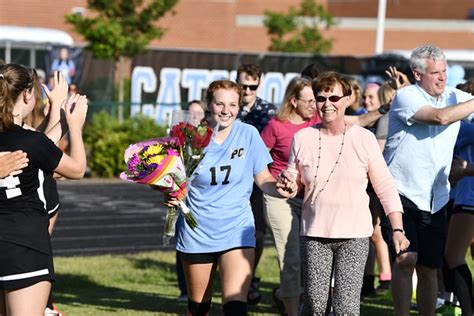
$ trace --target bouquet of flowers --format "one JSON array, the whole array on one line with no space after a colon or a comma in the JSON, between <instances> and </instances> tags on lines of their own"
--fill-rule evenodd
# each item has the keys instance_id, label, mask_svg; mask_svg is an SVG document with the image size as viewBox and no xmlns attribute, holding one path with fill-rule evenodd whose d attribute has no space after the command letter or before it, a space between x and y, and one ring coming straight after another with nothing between
<instances>
[{"instance_id":1,"label":"bouquet of flowers","mask_svg":"<svg viewBox=\"0 0 474 316\"><path fill-rule=\"evenodd\" d=\"M207 125L203 124L196 127L186 122L182 122L172 127L170 133L171 137L176 139L181 147L183 160L185 165L186 175L189 178L192 174L203 157L204 159L204 149L210 142L212 131Z\"/></svg>"},{"instance_id":2,"label":"bouquet of flowers","mask_svg":"<svg viewBox=\"0 0 474 316\"><path fill-rule=\"evenodd\" d=\"M164 242L167 243L175 234L175 226L180 210L183 215L187 224L194 229L198 224L190 210L183 201L186 194L186 185L191 180L194 171L205 154L205 148L210 142L212 130L204 124L197 126L185 122L181 122L171 128L170 137L153 139L130 145L125 152L126 171L121 173L120 178L127 181L150 185L155 189L168 193L179 201L179 207L168 208L165 224L164 235Z\"/></svg>"}]
</instances>

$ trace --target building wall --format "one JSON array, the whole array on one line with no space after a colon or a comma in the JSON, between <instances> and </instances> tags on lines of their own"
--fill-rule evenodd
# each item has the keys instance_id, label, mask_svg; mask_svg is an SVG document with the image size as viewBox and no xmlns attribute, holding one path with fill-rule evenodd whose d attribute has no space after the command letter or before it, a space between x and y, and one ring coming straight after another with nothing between
<instances>
[{"instance_id":1,"label":"building wall","mask_svg":"<svg viewBox=\"0 0 474 316\"><path fill-rule=\"evenodd\" d=\"M386 0L387 10L387 18L397 18L420 19L468 19L469 11L474 9L474 2L471 0L458 0L454 1L444 0ZM328 8L335 16L346 17L377 17L378 0L328 0Z\"/></svg>"},{"instance_id":2,"label":"building wall","mask_svg":"<svg viewBox=\"0 0 474 316\"><path fill-rule=\"evenodd\" d=\"M168 14L158 23L169 30L162 39L151 43L152 47L225 50L230 51L250 51L265 52L270 43L261 21L265 10L285 12L289 6L298 4L297 0L180 0L174 10L175 14ZM408 20L387 20L384 51L399 49L409 50L422 43L433 43L445 49L474 49L474 22L465 20L470 8L474 6L471 0L457 0L454 6L452 1L442 0L387 0L387 18L403 18ZM328 31L324 31L325 35L334 39L332 55L372 55L375 50L376 22L374 18L377 13L377 0L321 0L335 17L354 17L369 23L364 26L355 26L354 22L343 23ZM0 24L56 28L69 32L78 44L83 41L79 35L74 33L64 20L64 15L70 12L75 7L86 7L86 0L73 0L61 1L45 0L40 2L35 0L16 0L8 5L2 5L0 12ZM444 21L433 21L425 26L419 23L410 28L414 18L444 19ZM445 22L461 23L465 24L446 30ZM244 18L244 22L240 22L239 18Z\"/></svg>"},{"instance_id":3,"label":"building wall","mask_svg":"<svg viewBox=\"0 0 474 316\"><path fill-rule=\"evenodd\" d=\"M62 1L50 0L44 0L40 1L36 0L18 0L12 1L4 0L0 0L0 25L7 25L55 28L65 31L71 34L75 40L79 40L79 37L72 32L72 28L65 22L65 14L70 13L72 8L77 7L86 7L86 0L66 0Z\"/></svg>"}]
</instances>

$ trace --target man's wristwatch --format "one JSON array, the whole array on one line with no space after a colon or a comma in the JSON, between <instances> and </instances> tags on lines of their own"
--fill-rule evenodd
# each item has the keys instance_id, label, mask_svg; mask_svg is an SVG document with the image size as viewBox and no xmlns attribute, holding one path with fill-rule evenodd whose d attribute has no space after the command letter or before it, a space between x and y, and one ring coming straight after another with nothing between
<instances>
[{"instance_id":1,"label":"man's wristwatch","mask_svg":"<svg viewBox=\"0 0 474 316\"><path fill-rule=\"evenodd\" d=\"M392 233L399 232L405 235L405 231L403 229L399 228L394 228L396 229L392 229Z\"/></svg>"}]
</instances>

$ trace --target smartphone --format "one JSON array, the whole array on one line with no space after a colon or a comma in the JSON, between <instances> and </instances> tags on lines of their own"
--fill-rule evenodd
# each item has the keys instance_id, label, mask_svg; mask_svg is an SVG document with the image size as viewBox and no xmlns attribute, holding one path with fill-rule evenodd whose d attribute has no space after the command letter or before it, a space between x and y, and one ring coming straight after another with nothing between
<instances>
[{"instance_id":1,"label":"smartphone","mask_svg":"<svg viewBox=\"0 0 474 316\"><path fill-rule=\"evenodd\" d=\"M43 105L46 105L47 104L49 100L44 87L43 86L42 84L41 87L41 101Z\"/></svg>"}]
</instances>

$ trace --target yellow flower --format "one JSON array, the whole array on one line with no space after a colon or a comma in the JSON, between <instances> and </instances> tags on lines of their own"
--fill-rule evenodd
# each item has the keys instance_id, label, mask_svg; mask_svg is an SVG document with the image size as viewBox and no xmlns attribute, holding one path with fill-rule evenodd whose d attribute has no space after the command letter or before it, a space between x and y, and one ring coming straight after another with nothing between
<instances>
[{"instance_id":1,"label":"yellow flower","mask_svg":"<svg viewBox=\"0 0 474 316\"><path fill-rule=\"evenodd\" d=\"M151 157L150 156L147 160L148 165L149 164L154 163L159 164L165 157L165 155L156 155Z\"/></svg>"},{"instance_id":2,"label":"yellow flower","mask_svg":"<svg viewBox=\"0 0 474 316\"><path fill-rule=\"evenodd\" d=\"M144 156L147 157L153 156L161 153L163 149L161 145L160 144L156 144L156 145L149 146L145 152L144 151Z\"/></svg>"}]
</instances>

